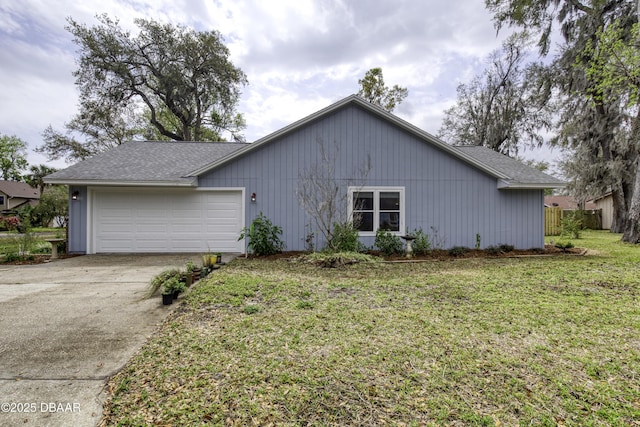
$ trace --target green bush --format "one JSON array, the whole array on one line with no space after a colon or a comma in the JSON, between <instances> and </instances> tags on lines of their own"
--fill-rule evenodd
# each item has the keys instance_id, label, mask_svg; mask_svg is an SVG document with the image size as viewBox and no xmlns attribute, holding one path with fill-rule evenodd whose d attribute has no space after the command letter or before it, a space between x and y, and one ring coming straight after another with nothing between
<instances>
[{"instance_id":1,"label":"green bush","mask_svg":"<svg viewBox=\"0 0 640 427\"><path fill-rule=\"evenodd\" d=\"M415 229L411 234L416 238L412 243L412 247L414 255L423 255L428 253L431 249L431 243L429 235L422 230L422 228Z\"/></svg>"},{"instance_id":2,"label":"green bush","mask_svg":"<svg viewBox=\"0 0 640 427\"><path fill-rule=\"evenodd\" d=\"M576 211L572 213L565 213L561 221L561 236L577 239L581 238L581 233L583 220L582 219L583 215L581 211Z\"/></svg>"},{"instance_id":3,"label":"green bush","mask_svg":"<svg viewBox=\"0 0 640 427\"><path fill-rule=\"evenodd\" d=\"M326 248L331 252L359 252L363 250L363 246L359 239L359 235L358 230L354 227L352 222L337 222L333 224L333 228L330 239Z\"/></svg>"},{"instance_id":4,"label":"green bush","mask_svg":"<svg viewBox=\"0 0 640 427\"><path fill-rule=\"evenodd\" d=\"M13 262L22 261L24 260L23 256L20 255L14 252L12 252L6 254L5 262Z\"/></svg>"},{"instance_id":5,"label":"green bush","mask_svg":"<svg viewBox=\"0 0 640 427\"><path fill-rule=\"evenodd\" d=\"M274 225L261 211L260 214L254 219L249 228L245 227L242 231L238 240L243 240L246 236L249 240L248 247L256 256L263 256L272 255L283 251L284 243L280 238L283 232L281 227Z\"/></svg>"},{"instance_id":6,"label":"green bush","mask_svg":"<svg viewBox=\"0 0 640 427\"><path fill-rule=\"evenodd\" d=\"M376 235L374 244L384 255L389 256L396 254L400 254L404 252L404 247L403 243L399 237L386 230L378 229Z\"/></svg>"},{"instance_id":7,"label":"green bush","mask_svg":"<svg viewBox=\"0 0 640 427\"><path fill-rule=\"evenodd\" d=\"M555 243L555 247L560 249L564 252L567 252L568 249L573 248L574 248L574 244L571 242L570 241L566 242L560 242L562 241Z\"/></svg>"}]
</instances>

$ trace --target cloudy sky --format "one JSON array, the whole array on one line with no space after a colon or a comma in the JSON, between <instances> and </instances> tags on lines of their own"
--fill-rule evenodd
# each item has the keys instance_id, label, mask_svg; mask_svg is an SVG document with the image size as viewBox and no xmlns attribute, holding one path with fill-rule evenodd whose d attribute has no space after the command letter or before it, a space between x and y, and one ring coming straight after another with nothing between
<instances>
[{"instance_id":1,"label":"cloudy sky","mask_svg":"<svg viewBox=\"0 0 640 427\"><path fill-rule=\"evenodd\" d=\"M386 84L408 87L409 96L395 111L400 117L431 133L438 133L444 110L454 103L456 86L469 80L484 69L486 56L500 45L508 33L497 34L482 0L439 1L435 0L102 0L56 0L3 0L0 6L0 134L15 135L29 143L29 164L45 163L57 167L65 167L64 161L50 162L32 149L42 144L41 133L49 124L59 130L77 112L77 94L72 73L76 67L76 47L65 27L67 17L89 25L96 23L95 15L105 13L120 20L121 27L134 29L133 20L140 16L159 21L184 24L199 30L218 30L224 35L233 62L247 74L250 83L244 90L238 110L244 114L248 126L245 132L247 141L253 141L357 91L357 82L369 68L382 67ZM550 160L549 151L523 152L524 157Z\"/></svg>"}]
</instances>

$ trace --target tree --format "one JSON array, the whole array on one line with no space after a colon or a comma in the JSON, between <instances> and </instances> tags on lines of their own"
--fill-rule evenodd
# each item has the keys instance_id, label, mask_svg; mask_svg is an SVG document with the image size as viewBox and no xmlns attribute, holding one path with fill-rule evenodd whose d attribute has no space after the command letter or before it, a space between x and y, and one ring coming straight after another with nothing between
<instances>
[{"instance_id":1,"label":"tree","mask_svg":"<svg viewBox=\"0 0 640 427\"><path fill-rule=\"evenodd\" d=\"M46 188L41 197L38 204L33 209L31 213L31 223L34 225L40 225L45 227L55 220L60 227L66 227L68 222L68 209L69 203L68 199L69 195L67 186L57 185Z\"/></svg>"},{"instance_id":2,"label":"tree","mask_svg":"<svg viewBox=\"0 0 640 427\"><path fill-rule=\"evenodd\" d=\"M477 76L468 84L460 84L457 89L458 96L456 104L445 111L445 118L437 136L451 141L454 145L473 145L484 146L508 156L515 157L522 145L540 146L544 142L539 130L549 128L549 119L546 110L542 108L536 98L538 87L530 84L530 76L536 69L536 65L531 65L527 71L522 66L528 52L528 37L526 33L519 33L510 37L503 45L502 50L496 50L489 57L489 66L481 76Z\"/></svg>"},{"instance_id":3,"label":"tree","mask_svg":"<svg viewBox=\"0 0 640 427\"><path fill-rule=\"evenodd\" d=\"M568 0L486 0L486 5L494 14L494 19L498 29L505 25L525 28L537 37L541 55L549 54L552 33L557 26L564 39L558 51L541 74L540 82L549 86L550 104L555 106L559 121L554 125L556 134L552 142L578 154L580 162L593 164L602 163L597 175L593 168L573 168L580 174L584 171L585 175L573 177L574 181L583 180L583 186L601 186L587 183L588 180L600 179L601 183L610 182L614 204L614 219L611 232L623 232L635 184L628 178L636 173L629 174L623 165L636 165L635 157L637 149L620 135L619 129L624 125L624 110L620 96L598 96L602 76L588 72L595 58L593 49L598 50L599 39L598 34L617 21L628 37L632 25L637 21L635 0L604 0L600 1ZM600 59L606 62L612 59L609 52L600 51L604 56Z\"/></svg>"},{"instance_id":4,"label":"tree","mask_svg":"<svg viewBox=\"0 0 640 427\"><path fill-rule=\"evenodd\" d=\"M27 167L28 163L26 157L26 150L27 144L18 137L1 134L0 137L0 172L1 170L3 180L12 180L17 181L21 180L21 172Z\"/></svg>"},{"instance_id":5,"label":"tree","mask_svg":"<svg viewBox=\"0 0 640 427\"><path fill-rule=\"evenodd\" d=\"M363 78L358 80L360 87L358 94L369 102L379 105L388 112L393 112L396 107L408 96L408 89L395 85L391 88L385 86L382 70L380 67L368 70L365 74Z\"/></svg>"},{"instance_id":6,"label":"tree","mask_svg":"<svg viewBox=\"0 0 640 427\"><path fill-rule=\"evenodd\" d=\"M224 140L225 131L235 139L241 139L242 118L235 110L240 96L240 87L247 83L245 74L230 62L228 51L218 31L198 32L186 27L159 23L145 19L134 20L140 32L135 36L119 27L118 21L110 19L106 14L98 17L100 24L90 28L69 18L67 29L74 37L74 41L80 48L79 68L74 74L81 96L81 105L93 107L107 106L121 112L126 108L135 108L137 113L148 114L149 122L160 134L169 139L179 141ZM95 110L86 108L88 114Z\"/></svg>"},{"instance_id":7,"label":"tree","mask_svg":"<svg viewBox=\"0 0 640 427\"><path fill-rule=\"evenodd\" d=\"M32 165L29 169L29 174L25 176L25 182L31 186L31 187L38 188L41 196L44 190L48 185L44 183L44 177L57 171L57 169L44 165Z\"/></svg>"},{"instance_id":8,"label":"tree","mask_svg":"<svg viewBox=\"0 0 640 427\"><path fill-rule=\"evenodd\" d=\"M640 24L636 23L628 34L618 19L616 21L598 33L597 43L589 42L584 52L591 54L592 58L587 69L587 75L596 83L589 93L595 102L600 102L603 97L614 97L621 100L622 106L623 124L622 129L627 129L628 150L633 153L625 158L628 159L626 171L636 171L631 173L626 181L632 185L630 201L627 206L627 216L624 228L623 241L634 243L640 243Z\"/></svg>"},{"instance_id":9,"label":"tree","mask_svg":"<svg viewBox=\"0 0 640 427\"><path fill-rule=\"evenodd\" d=\"M64 133L56 130L50 126L42 133L44 144L35 150L44 153L51 160L65 158L69 161L76 161L83 160L91 156L132 140L144 138L143 130L145 126L144 117L137 110L134 104L128 105L120 103L99 102L85 99L80 102L80 112L64 125L66 131Z\"/></svg>"},{"instance_id":10,"label":"tree","mask_svg":"<svg viewBox=\"0 0 640 427\"><path fill-rule=\"evenodd\" d=\"M337 141L329 147L320 137L317 141L319 153L319 158L311 167L302 171L299 176L299 184L296 191L300 205L303 209L314 221L318 231L322 236L330 249L334 251L339 250L334 234L346 228L351 230L354 225L352 220L348 218L349 196L347 189L350 186L362 186L371 169L371 158L367 156L366 161L354 172L353 179L344 181L337 178L336 173L336 166L338 162L340 150Z\"/></svg>"}]
</instances>

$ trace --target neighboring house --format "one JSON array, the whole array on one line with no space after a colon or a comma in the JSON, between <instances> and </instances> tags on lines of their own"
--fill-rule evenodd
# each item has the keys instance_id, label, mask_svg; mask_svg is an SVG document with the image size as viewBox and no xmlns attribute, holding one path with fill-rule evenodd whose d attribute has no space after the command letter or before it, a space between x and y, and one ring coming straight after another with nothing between
<instances>
[{"instance_id":1,"label":"neighboring house","mask_svg":"<svg viewBox=\"0 0 640 427\"><path fill-rule=\"evenodd\" d=\"M40 197L40 194L37 188L34 188L23 182L9 181L4 181L0 180L0 213L6 213L15 212L15 210L28 204L32 206L37 205Z\"/></svg>"},{"instance_id":2,"label":"neighboring house","mask_svg":"<svg viewBox=\"0 0 640 427\"><path fill-rule=\"evenodd\" d=\"M614 213L613 204L613 197L611 191L599 197L594 199L593 202L596 207L596 209L600 209L602 213L602 229L611 229L613 218L613 211Z\"/></svg>"},{"instance_id":3,"label":"neighboring house","mask_svg":"<svg viewBox=\"0 0 640 427\"><path fill-rule=\"evenodd\" d=\"M571 211L579 209L578 201L574 197L570 196L545 196L544 199L545 207L558 207L567 210ZM594 210L599 208L591 201L586 201L583 210Z\"/></svg>"},{"instance_id":4,"label":"neighboring house","mask_svg":"<svg viewBox=\"0 0 640 427\"><path fill-rule=\"evenodd\" d=\"M301 175L320 160L320 140L336 154L335 177L343 194L349 194L363 217L360 235L364 244L372 246L376 228L385 221L399 235L420 227L428 234L436 233L445 248L460 245L474 247L479 234L482 247L505 243L520 248L543 247L543 193L545 188L562 188L561 181L489 149L469 146L454 147L353 94L251 144L170 142L130 142L48 176L44 181L51 184L68 184L70 193L69 251L76 253L124 252L191 252L212 251L245 252L247 241L237 241L241 229L249 225L260 212L282 228L287 251L304 249L308 226L314 223L301 207L296 193ZM367 157L372 162L363 187L349 187L349 183L357 180L358 168Z\"/></svg>"}]
</instances>

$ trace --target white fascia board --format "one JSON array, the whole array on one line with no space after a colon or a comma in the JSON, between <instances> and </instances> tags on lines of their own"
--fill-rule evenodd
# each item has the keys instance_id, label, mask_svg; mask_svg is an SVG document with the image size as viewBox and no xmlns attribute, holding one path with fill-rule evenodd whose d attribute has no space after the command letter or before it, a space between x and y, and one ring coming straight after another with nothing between
<instances>
[{"instance_id":1,"label":"white fascia board","mask_svg":"<svg viewBox=\"0 0 640 427\"><path fill-rule=\"evenodd\" d=\"M560 189L565 187L567 185L564 183L531 183L511 182L503 180L499 180L497 188L500 189Z\"/></svg>"},{"instance_id":2,"label":"white fascia board","mask_svg":"<svg viewBox=\"0 0 640 427\"><path fill-rule=\"evenodd\" d=\"M129 187L197 187L197 178L194 177L187 180L171 181L129 181L107 180L92 180L56 179L46 179L44 183L57 185L100 186L113 186L120 187L124 186Z\"/></svg>"}]
</instances>

